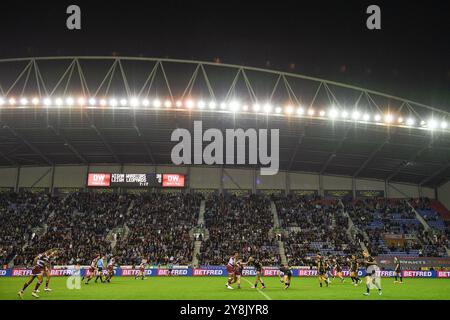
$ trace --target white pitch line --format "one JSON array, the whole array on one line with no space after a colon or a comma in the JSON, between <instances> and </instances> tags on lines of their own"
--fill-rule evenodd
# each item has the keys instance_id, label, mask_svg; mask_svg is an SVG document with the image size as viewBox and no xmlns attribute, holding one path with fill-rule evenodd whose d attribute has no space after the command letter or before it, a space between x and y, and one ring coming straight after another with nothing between
<instances>
[{"instance_id":1,"label":"white pitch line","mask_svg":"<svg viewBox=\"0 0 450 320\"><path fill-rule=\"evenodd\" d=\"M268 296L268 295L258 288L256 290L261 294L268 300L272 300L272 298ZM242 277L240 278L244 280L247 282L251 285L253 284L247 279Z\"/></svg>"}]
</instances>

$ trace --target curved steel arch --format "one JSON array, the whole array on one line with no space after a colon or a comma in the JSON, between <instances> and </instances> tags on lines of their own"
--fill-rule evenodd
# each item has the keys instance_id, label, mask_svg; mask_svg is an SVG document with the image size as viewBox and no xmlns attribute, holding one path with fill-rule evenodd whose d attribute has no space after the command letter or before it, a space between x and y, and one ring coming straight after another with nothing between
<instances>
[{"instance_id":1,"label":"curved steel arch","mask_svg":"<svg viewBox=\"0 0 450 320\"><path fill-rule=\"evenodd\" d=\"M209 78L219 68L232 69L234 77L230 86L224 84L228 81L221 80L220 84L226 88L226 96L221 100L227 105L232 101L231 96L236 94L236 91L243 90L250 103L257 104L265 99L260 99L255 92L255 81L249 78L250 73L270 75L276 77L275 83L270 83L269 90L265 89L265 93L271 92L269 99L265 98L267 105L284 95L289 102L285 109L279 106L267 113L289 116L293 113L293 107L298 111L304 107L309 111L302 111L293 116L316 118L320 120L329 119L344 122L358 122L371 125L396 126L402 128L425 130L436 129L450 133L450 112L445 110L400 97L360 87L305 75L260 68L212 62L163 58L131 57L101 56L61 56L57 57L37 57L0 59L0 67L9 63L26 63L9 87L5 88L0 84L0 108L4 105L4 97L8 97L22 84L22 90L15 95L21 97L30 93L25 90L34 79L35 92L31 94L40 98L40 102L35 104L44 106L44 97L54 97L57 90L63 90L62 98L76 94L68 90L74 79L74 73L78 75L76 81L85 98L97 98L103 89L107 93L102 97L108 97L112 80L118 75L121 79L120 86L113 88L116 94L123 90L128 102L137 96L131 94L132 90L128 81L129 69L128 72L121 62L153 62L153 66L140 69L139 74L148 76L141 88L137 88L139 93L136 98L148 97L151 90L156 90L154 80L159 74L164 80L164 86L172 105L175 105L175 96L186 102L185 97L191 96L193 88L199 83L199 78L203 77L205 88L210 100L217 101L214 89L219 90L218 85L214 88ZM170 64L192 65L194 69L186 86L176 95L164 68ZM90 87L83 70L89 67L79 64L84 61L107 61L111 63L98 87L94 88ZM39 63L43 64L44 61L67 61L68 66L64 66L64 71L53 88L49 88L49 76L43 76ZM307 104L299 103L308 95L307 90L311 90L312 99ZM230 103L230 108L225 110L201 110L211 112L235 112ZM301 80L306 80L301 85L301 90L292 86ZM355 100L347 105L341 104L340 100ZM243 111L248 112L249 107L246 103ZM31 107L30 101L21 104ZM183 71L177 69L177 78ZM102 74L104 70L94 73L97 75ZM274 95L281 89L283 94ZM320 107L320 112L311 109ZM338 93L337 88L346 91ZM9 107L15 107L15 100ZM275 80L268 77L264 81ZM308 88L311 83L314 88ZM303 92L298 96L298 90ZM257 110L256 113L266 113ZM8 76L3 73L0 77ZM337 113L338 117L331 114ZM52 75L57 73L52 71Z\"/></svg>"},{"instance_id":2,"label":"curved steel arch","mask_svg":"<svg viewBox=\"0 0 450 320\"><path fill-rule=\"evenodd\" d=\"M300 74L255 67L245 66L233 64L211 62L207 61L190 60L163 58L144 57L112 56L58 56L50 57L34 57L16 58L0 59L0 63L13 62L30 61L30 62L50 60L106 60L123 61L127 60L132 61L147 61L160 63L164 62L171 63L176 63L202 65L228 68L266 73L281 76L308 80L353 90L375 95L425 108L432 111L450 115L450 112L415 101L401 97L361 87L315 77Z\"/></svg>"}]
</instances>

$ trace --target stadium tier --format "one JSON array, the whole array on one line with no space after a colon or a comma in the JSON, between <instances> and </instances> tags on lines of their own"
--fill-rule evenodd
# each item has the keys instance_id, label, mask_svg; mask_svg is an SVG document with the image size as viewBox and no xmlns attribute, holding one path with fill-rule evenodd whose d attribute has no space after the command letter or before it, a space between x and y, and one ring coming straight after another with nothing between
<instances>
[{"instance_id":1,"label":"stadium tier","mask_svg":"<svg viewBox=\"0 0 450 320\"><path fill-rule=\"evenodd\" d=\"M260 195L253 195L237 197L232 195L228 196L221 196L213 195L207 199L206 203L205 220L205 226L208 231L207 237L202 245L199 260L203 265L222 265L227 262L231 253L239 252L245 261L251 256L262 261L266 265L279 265L280 261L278 244L273 230L273 214L270 208L270 202L268 198Z\"/></svg>"},{"instance_id":2,"label":"stadium tier","mask_svg":"<svg viewBox=\"0 0 450 320\"><path fill-rule=\"evenodd\" d=\"M42 194L0 192L0 217L4 226L0 231L0 255L2 266L31 266L35 256L49 248L59 248L62 252L54 262L58 265L87 265L95 255L116 256L120 265L139 265L143 259L152 265L224 265L231 254L238 251L245 262L251 256L261 261L264 266L277 266L286 261L293 266L312 266L317 254L335 257L346 257L360 254L365 247L376 257L447 257L449 228L431 208L427 199L405 200L368 199L347 201L325 199L315 196L247 194L247 195L184 193L117 194L113 193L74 193L58 197Z\"/></svg>"}]
</instances>

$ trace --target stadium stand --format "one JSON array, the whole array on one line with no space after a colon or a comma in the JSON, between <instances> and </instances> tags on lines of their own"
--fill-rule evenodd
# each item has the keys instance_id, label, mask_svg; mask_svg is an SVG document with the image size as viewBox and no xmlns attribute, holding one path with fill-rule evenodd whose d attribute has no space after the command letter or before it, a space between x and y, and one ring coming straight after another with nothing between
<instances>
[{"instance_id":1,"label":"stadium stand","mask_svg":"<svg viewBox=\"0 0 450 320\"><path fill-rule=\"evenodd\" d=\"M122 264L138 264L144 256L152 264L190 264L192 260L193 244L189 231L194 227L197 221L201 196L197 194L195 195L177 193L175 194L157 194L145 195L135 199L132 207L127 215L127 221L126 225L129 230L126 236L119 240L115 249L115 255L119 257Z\"/></svg>"},{"instance_id":2,"label":"stadium stand","mask_svg":"<svg viewBox=\"0 0 450 320\"><path fill-rule=\"evenodd\" d=\"M337 200L330 200L310 199L294 195L288 195L288 196L274 197L275 202L282 227L287 231L287 236L284 240L286 254L290 264L294 265L309 264L309 257L313 257L319 252L324 255L330 256L342 256L352 254L361 250L359 244L352 241L346 231L349 225L349 221L342 213L342 209Z\"/></svg>"},{"instance_id":3,"label":"stadium stand","mask_svg":"<svg viewBox=\"0 0 450 320\"><path fill-rule=\"evenodd\" d=\"M241 196L229 195L225 196L217 195L212 195L206 200L205 223L206 227L209 232L209 237L203 242L201 251L199 257L200 264L205 265L223 264L227 262L230 256L233 252L239 252L245 261L250 255L260 260L266 265L275 265L279 264L280 260L278 244L274 234L270 232L273 225L273 216L270 209L270 200L266 197L262 195L255 195Z\"/></svg>"},{"instance_id":4,"label":"stadium stand","mask_svg":"<svg viewBox=\"0 0 450 320\"><path fill-rule=\"evenodd\" d=\"M362 233L353 238L349 231L351 223L368 236L369 241L364 242L374 256L429 257L447 257L446 248L449 244L449 226L432 207L429 199L417 199L409 201L430 228L426 229L406 200L360 199L342 202L318 197L308 198L296 195L225 195L209 194L205 201L204 225L198 225L200 206L203 196L199 194L179 193L129 194L99 193L72 193L60 198L38 193L0 193L0 216L2 223L0 234L0 262L4 265L29 266L36 254L57 246L62 252L55 264L88 264L95 254L116 255L122 265L135 265L145 258L152 265L165 265L169 264L188 265L193 261L194 245L193 229L200 230L200 251L196 257L201 265L223 265L234 251L238 251L245 261L250 255L262 260L264 265L279 265L282 260L280 247L284 245L286 256L291 265L310 265L318 252L328 256L347 256L361 251L360 241L365 241ZM275 219L271 210L272 200L276 208L279 225L275 233Z\"/></svg>"},{"instance_id":5,"label":"stadium stand","mask_svg":"<svg viewBox=\"0 0 450 320\"><path fill-rule=\"evenodd\" d=\"M379 255L411 257L425 256L432 257L437 257L446 256L446 250L440 240L433 241L434 236L431 232L426 230L419 220L418 221L412 209L405 200L392 200L380 199L374 200L364 199L359 199L345 203L346 209L354 223L360 228L365 231L371 242L366 244L373 255Z\"/></svg>"}]
</instances>

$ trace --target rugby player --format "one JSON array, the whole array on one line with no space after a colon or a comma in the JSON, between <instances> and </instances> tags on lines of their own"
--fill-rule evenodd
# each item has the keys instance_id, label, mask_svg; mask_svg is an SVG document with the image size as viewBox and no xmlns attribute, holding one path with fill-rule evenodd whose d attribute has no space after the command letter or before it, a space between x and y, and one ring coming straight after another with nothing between
<instances>
[{"instance_id":1,"label":"rugby player","mask_svg":"<svg viewBox=\"0 0 450 320\"><path fill-rule=\"evenodd\" d=\"M317 266L318 278L320 287L323 287L323 283L324 281L327 287L328 287L329 284L327 276L327 268L325 260L322 257L320 253L319 253L317 257Z\"/></svg>"},{"instance_id":2,"label":"rugby player","mask_svg":"<svg viewBox=\"0 0 450 320\"><path fill-rule=\"evenodd\" d=\"M82 280L83 282L86 277L87 279L85 283L86 285L90 283L88 282L93 278L96 273L97 267L97 263L101 256L97 254L91 262L90 266L86 275L82 277Z\"/></svg>"},{"instance_id":3,"label":"rugby player","mask_svg":"<svg viewBox=\"0 0 450 320\"><path fill-rule=\"evenodd\" d=\"M24 292L29 285L37 278L37 282L34 289L31 294L34 298L39 298L38 290L43 281L43 276L45 268L49 266L50 256L52 249L40 254L34 259L33 264L34 266L31 272L31 275L28 281L26 281L22 288L18 293L19 296L22 300Z\"/></svg>"},{"instance_id":4,"label":"rugby player","mask_svg":"<svg viewBox=\"0 0 450 320\"><path fill-rule=\"evenodd\" d=\"M401 264L399 259L397 258L399 257L394 257L395 271L394 270L395 279L394 284L397 283L403 284L402 273ZM398 281L398 278L400 278L400 281Z\"/></svg>"},{"instance_id":5,"label":"rugby player","mask_svg":"<svg viewBox=\"0 0 450 320\"><path fill-rule=\"evenodd\" d=\"M52 268L51 264L53 260L57 257L58 251L57 249L52 249L49 254L49 261L48 265L45 266L43 276L47 277L46 278L46 281L44 290L45 292L49 292L53 290L49 288L49 284L51 275L51 268ZM39 290L36 291L39 293Z\"/></svg>"},{"instance_id":6,"label":"rugby player","mask_svg":"<svg viewBox=\"0 0 450 320\"><path fill-rule=\"evenodd\" d=\"M107 273L104 281L109 283L111 279L114 275L114 267L116 263L115 259L113 256L109 261L107 265Z\"/></svg>"},{"instance_id":7,"label":"rugby player","mask_svg":"<svg viewBox=\"0 0 450 320\"><path fill-rule=\"evenodd\" d=\"M101 283L104 283L103 276L103 269L104 259L107 259L104 256L99 259L98 258L97 264L96 277L95 282L96 284L99 278L100 278Z\"/></svg>"},{"instance_id":8,"label":"rugby player","mask_svg":"<svg viewBox=\"0 0 450 320\"><path fill-rule=\"evenodd\" d=\"M227 282L225 285L227 289L232 289L234 288L230 285L236 281L235 276L235 269L237 260L239 256L239 252L235 252L233 256L231 256L228 262L226 267L228 279L227 278Z\"/></svg>"},{"instance_id":9,"label":"rugby player","mask_svg":"<svg viewBox=\"0 0 450 320\"><path fill-rule=\"evenodd\" d=\"M361 280L358 276L358 272L359 264L357 260L355 255L352 255L350 259L349 258L350 270L350 275L352 282L353 285L356 286L361 282Z\"/></svg>"},{"instance_id":10,"label":"rugby player","mask_svg":"<svg viewBox=\"0 0 450 320\"><path fill-rule=\"evenodd\" d=\"M145 274L145 268L147 261L148 260L142 259L141 264L140 264L138 273L135 276L135 280L140 277L141 277L141 281L142 280L146 279Z\"/></svg>"},{"instance_id":11,"label":"rugby player","mask_svg":"<svg viewBox=\"0 0 450 320\"><path fill-rule=\"evenodd\" d=\"M380 282L379 268L376 261L375 260L369 253L367 250L363 251L364 260L364 264L366 268L366 291L363 295L369 296L370 294L370 289L372 285L376 287L378 290L379 295L382 295L381 280Z\"/></svg>"},{"instance_id":12,"label":"rugby player","mask_svg":"<svg viewBox=\"0 0 450 320\"><path fill-rule=\"evenodd\" d=\"M282 271L283 275L283 282L285 286L284 288L285 290L289 288L291 283L292 272L289 266L287 264L285 265L281 265L280 270L279 268L280 274Z\"/></svg>"},{"instance_id":13,"label":"rugby player","mask_svg":"<svg viewBox=\"0 0 450 320\"><path fill-rule=\"evenodd\" d=\"M262 276L262 266L261 262L257 259L255 259L252 257L250 257L247 263L249 265L253 266L255 269L256 273L255 284L250 288L256 289L258 285L258 282L262 283L261 284L261 288L264 289L266 288Z\"/></svg>"},{"instance_id":14,"label":"rugby player","mask_svg":"<svg viewBox=\"0 0 450 320\"><path fill-rule=\"evenodd\" d=\"M336 258L334 262L334 268L336 272L337 277L341 280L341 282L342 284L345 280L343 276L342 269L341 260L340 262L339 258Z\"/></svg>"}]
</instances>

